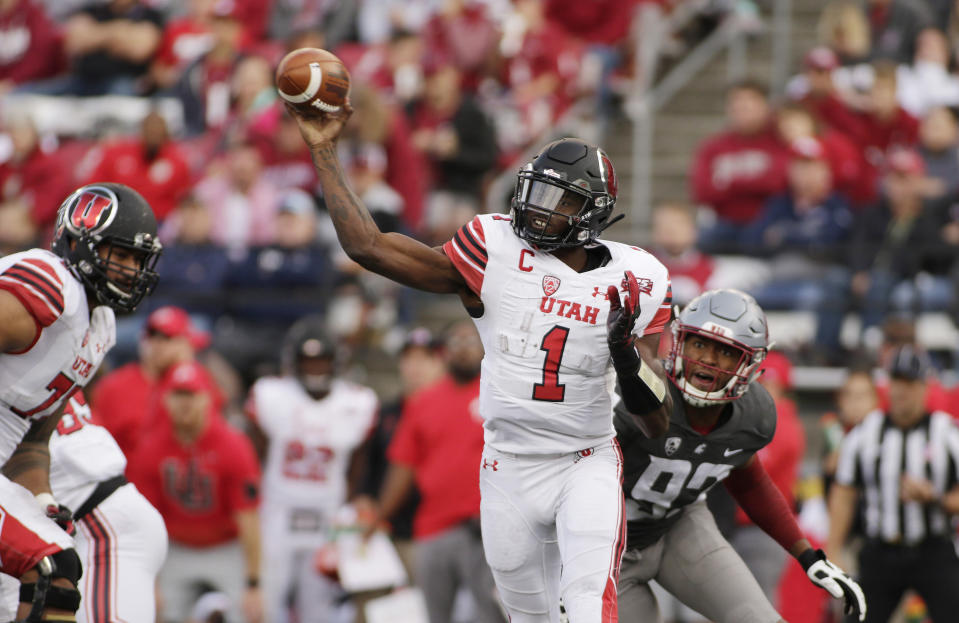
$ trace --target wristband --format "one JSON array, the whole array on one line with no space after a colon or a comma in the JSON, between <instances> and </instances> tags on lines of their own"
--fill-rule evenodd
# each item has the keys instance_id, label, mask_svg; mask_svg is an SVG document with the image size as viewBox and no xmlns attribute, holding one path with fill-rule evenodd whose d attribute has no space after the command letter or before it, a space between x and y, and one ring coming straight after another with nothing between
<instances>
[{"instance_id":1,"label":"wristband","mask_svg":"<svg viewBox=\"0 0 959 623\"><path fill-rule=\"evenodd\" d=\"M36 494L35 497L41 508L45 510L49 506L59 507L55 499L51 492L42 492L42 493Z\"/></svg>"},{"instance_id":2,"label":"wristband","mask_svg":"<svg viewBox=\"0 0 959 623\"><path fill-rule=\"evenodd\" d=\"M806 572L812 565L821 560L826 560L826 557L822 549L817 549L809 548L801 553L797 558L797 560Z\"/></svg>"},{"instance_id":3,"label":"wristband","mask_svg":"<svg viewBox=\"0 0 959 623\"><path fill-rule=\"evenodd\" d=\"M651 369L648 365L639 359L638 367L628 373L617 369L617 374L624 406L631 414L645 414L660 408L665 402L667 390L665 384Z\"/></svg>"}]
</instances>

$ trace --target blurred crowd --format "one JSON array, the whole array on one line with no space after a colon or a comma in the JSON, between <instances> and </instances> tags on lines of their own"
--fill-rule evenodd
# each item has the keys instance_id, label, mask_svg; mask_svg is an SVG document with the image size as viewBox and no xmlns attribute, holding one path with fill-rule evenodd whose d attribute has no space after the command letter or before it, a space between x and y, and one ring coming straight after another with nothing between
<instances>
[{"instance_id":1,"label":"blurred crowd","mask_svg":"<svg viewBox=\"0 0 959 623\"><path fill-rule=\"evenodd\" d=\"M2 0L0 12L0 254L46 243L60 200L77 184L110 179L138 188L159 217L165 250L159 270L162 284L149 305L178 304L207 323L219 345L250 382L278 336L293 320L307 312L327 313L341 334L381 330L411 318L411 301L389 284L363 273L339 250L306 147L274 89L273 70L284 53L305 46L335 51L352 73L353 117L339 149L353 187L383 230L409 233L432 245L440 244L482 207L490 181L499 173L517 167L516 159L580 99L599 98L607 115L612 94L632 70L630 28L638 1L605 0L588 6L566 0L452 0L333 2L318 0ZM135 331L121 329L119 359L132 357Z\"/></svg>"},{"instance_id":2,"label":"blurred crowd","mask_svg":"<svg viewBox=\"0 0 959 623\"><path fill-rule=\"evenodd\" d=\"M767 84L748 79L730 86L726 95L726 128L701 142L689 167L690 203L708 209L684 216L682 206L667 205L654 218L654 232L660 232L676 290L685 299L717 281L749 290L766 310L805 310L816 315L815 339L801 355L805 363L843 366L864 352L874 357L880 341L882 322L890 316L942 312L959 320L959 124L959 3L942 0L837 0L826 3L818 19L817 38L804 52L799 75L790 80L784 92L770 94ZM716 255L752 258L734 275L714 275ZM860 322L855 339L841 339L844 320L852 313ZM678 236L676 222L693 233Z\"/></svg>"}]
</instances>

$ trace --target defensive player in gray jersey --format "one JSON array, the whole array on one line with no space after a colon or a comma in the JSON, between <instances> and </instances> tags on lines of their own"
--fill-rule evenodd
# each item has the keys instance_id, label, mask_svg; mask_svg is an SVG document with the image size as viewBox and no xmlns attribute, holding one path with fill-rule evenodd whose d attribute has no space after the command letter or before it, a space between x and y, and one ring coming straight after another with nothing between
<instances>
[{"instance_id":1,"label":"defensive player in gray jersey","mask_svg":"<svg viewBox=\"0 0 959 623\"><path fill-rule=\"evenodd\" d=\"M672 409L668 433L651 439L642 433L623 403L616 407L615 424L625 460L624 476L627 522L627 550L623 558L618 588L620 619L623 623L661 621L660 612L648 582L654 579L677 598L715 623L771 623L782 621L739 556L722 537L705 503L705 493L721 480L751 519L800 562L812 582L845 601L845 610L864 621L866 606L861 588L805 539L788 505L754 454L772 440L776 425L776 410L770 395L755 381L769 344L765 315L752 297L736 290L713 290L693 299L672 324L672 346L666 365Z\"/></svg>"}]
</instances>

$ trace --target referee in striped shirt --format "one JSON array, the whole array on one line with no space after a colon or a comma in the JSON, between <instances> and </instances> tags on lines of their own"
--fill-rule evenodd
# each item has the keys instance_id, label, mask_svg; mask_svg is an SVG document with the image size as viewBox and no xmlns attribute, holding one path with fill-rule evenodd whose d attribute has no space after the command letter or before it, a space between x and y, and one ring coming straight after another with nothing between
<instances>
[{"instance_id":1,"label":"referee in striped shirt","mask_svg":"<svg viewBox=\"0 0 959 623\"><path fill-rule=\"evenodd\" d=\"M934 623L959 621L959 562L953 542L955 531L953 520L959 509L959 428L945 412L928 413L924 407L927 367L925 359L913 346L903 346L895 352L889 368L890 379L888 412L874 411L848 433L841 446L836 478L829 497L830 528L826 554L835 561L847 536L857 508L862 512L865 540L859 556L859 580L869 605L866 622L886 623L908 588L922 595Z\"/></svg>"}]
</instances>

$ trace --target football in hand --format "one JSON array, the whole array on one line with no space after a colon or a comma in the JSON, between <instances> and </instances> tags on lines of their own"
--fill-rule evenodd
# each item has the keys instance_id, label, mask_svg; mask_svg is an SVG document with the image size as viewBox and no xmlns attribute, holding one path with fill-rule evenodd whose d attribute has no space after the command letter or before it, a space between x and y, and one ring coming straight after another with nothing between
<instances>
[{"instance_id":1,"label":"football in hand","mask_svg":"<svg viewBox=\"0 0 959 623\"><path fill-rule=\"evenodd\" d=\"M281 98L304 112L321 112L334 113L339 111L347 99L350 88L350 76L346 68L339 58L326 50L315 48L301 48L288 53L279 63L275 76L276 87Z\"/></svg>"}]
</instances>

